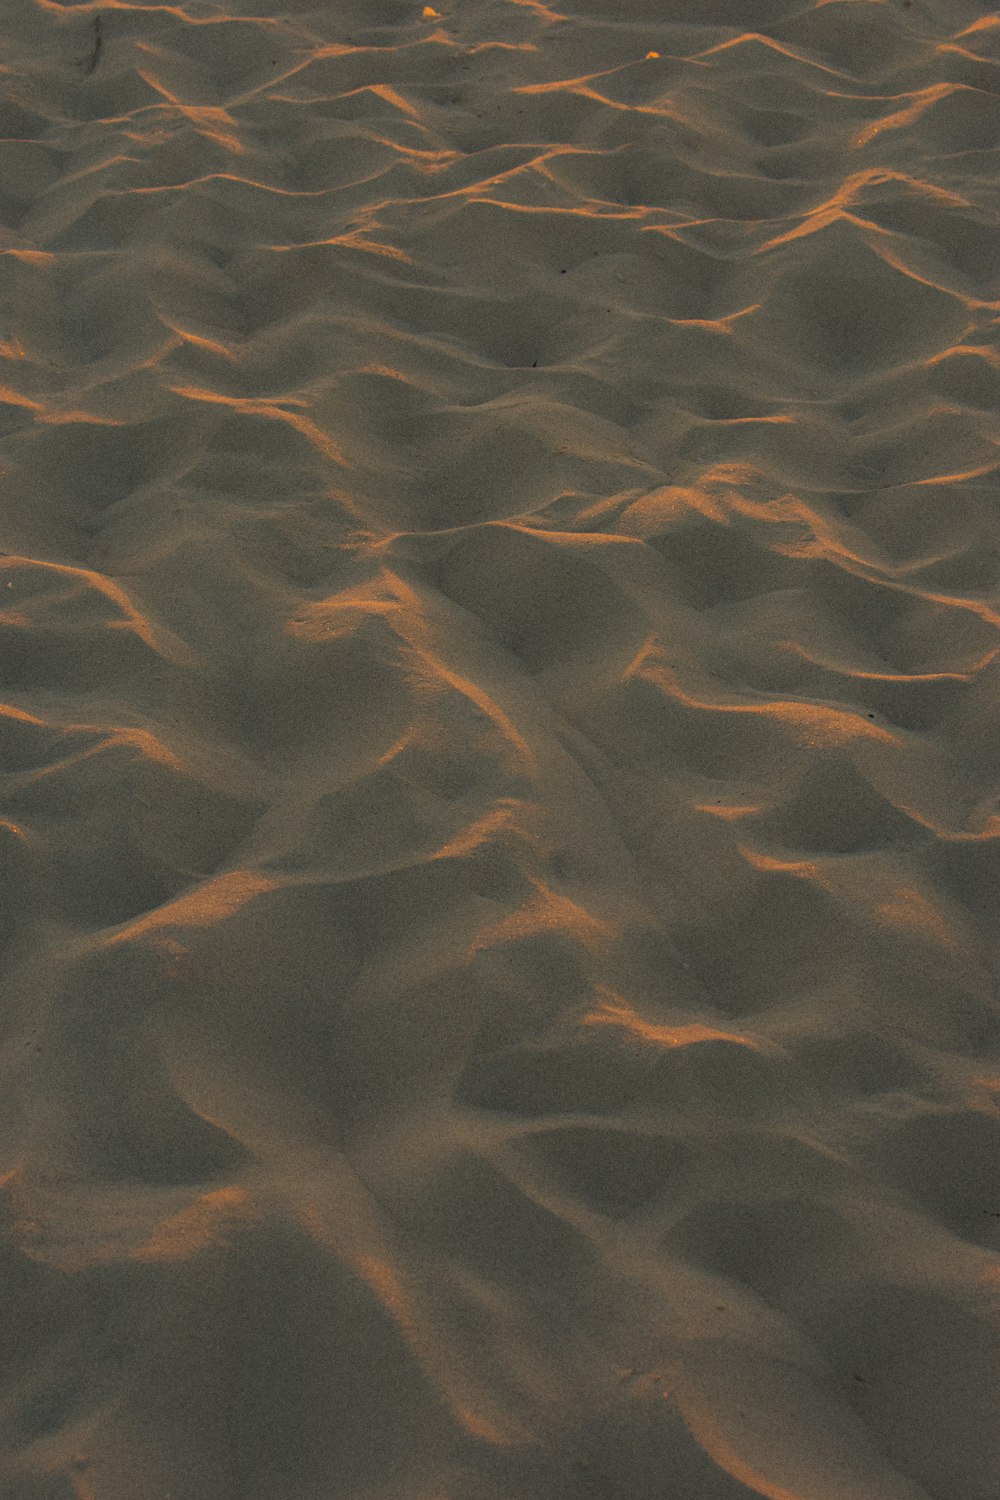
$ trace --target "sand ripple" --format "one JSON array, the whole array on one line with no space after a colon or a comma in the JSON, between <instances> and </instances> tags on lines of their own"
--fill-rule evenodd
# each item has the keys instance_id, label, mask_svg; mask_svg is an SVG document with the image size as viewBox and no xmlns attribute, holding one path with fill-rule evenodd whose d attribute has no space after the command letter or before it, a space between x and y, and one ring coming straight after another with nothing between
<instances>
[{"instance_id":1,"label":"sand ripple","mask_svg":"<svg viewBox=\"0 0 1000 1500\"><path fill-rule=\"evenodd\" d=\"M3 1181L0 1185L0 1488L12 1500L741 1500L995 1500L1000 1469L1000 944L1000 534L998 523L1000 20L963 0L565 0L129 3L7 0L0 82L0 788Z\"/></svg>"}]
</instances>

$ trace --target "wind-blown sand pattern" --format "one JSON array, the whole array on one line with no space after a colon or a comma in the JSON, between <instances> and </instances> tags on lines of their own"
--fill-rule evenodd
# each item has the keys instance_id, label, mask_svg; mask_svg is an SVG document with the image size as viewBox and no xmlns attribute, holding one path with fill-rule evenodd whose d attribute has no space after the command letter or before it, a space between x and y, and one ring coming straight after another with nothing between
<instances>
[{"instance_id":1,"label":"wind-blown sand pattern","mask_svg":"<svg viewBox=\"0 0 1000 1500\"><path fill-rule=\"evenodd\" d=\"M963 0L313 0L5 1L0 53L0 628L3 882L0 1053L0 1495L15 1500L992 1500L1000 1494L1000 511L1000 17Z\"/></svg>"}]
</instances>

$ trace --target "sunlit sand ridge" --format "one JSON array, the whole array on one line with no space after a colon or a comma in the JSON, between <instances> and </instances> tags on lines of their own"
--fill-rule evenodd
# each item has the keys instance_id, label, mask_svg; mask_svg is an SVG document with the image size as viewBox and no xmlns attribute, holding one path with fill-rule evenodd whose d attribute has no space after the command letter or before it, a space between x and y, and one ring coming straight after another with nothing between
<instances>
[{"instance_id":1,"label":"sunlit sand ridge","mask_svg":"<svg viewBox=\"0 0 1000 1500\"><path fill-rule=\"evenodd\" d=\"M0 44L0 979L0 1497L15 1500L992 1500L1000 1494L1000 428L1000 18L967 0L284 0L6 0Z\"/></svg>"}]
</instances>

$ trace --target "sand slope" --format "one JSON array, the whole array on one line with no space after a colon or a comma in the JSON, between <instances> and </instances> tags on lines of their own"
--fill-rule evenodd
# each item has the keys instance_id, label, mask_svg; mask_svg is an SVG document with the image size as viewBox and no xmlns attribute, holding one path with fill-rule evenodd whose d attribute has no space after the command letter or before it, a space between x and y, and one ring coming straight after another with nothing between
<instances>
[{"instance_id":1,"label":"sand slope","mask_svg":"<svg viewBox=\"0 0 1000 1500\"><path fill-rule=\"evenodd\" d=\"M6 2L0 50L0 984L0 1495L14 1500L997 1500L1000 1472L1000 522L998 518L1000 18L964 0L442 0Z\"/></svg>"}]
</instances>

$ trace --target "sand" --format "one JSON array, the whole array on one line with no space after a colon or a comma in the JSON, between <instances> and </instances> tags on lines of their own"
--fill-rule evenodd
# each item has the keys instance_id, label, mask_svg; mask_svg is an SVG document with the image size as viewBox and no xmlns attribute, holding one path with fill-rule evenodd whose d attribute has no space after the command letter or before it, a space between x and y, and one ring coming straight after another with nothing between
<instances>
[{"instance_id":1,"label":"sand","mask_svg":"<svg viewBox=\"0 0 1000 1500\"><path fill-rule=\"evenodd\" d=\"M0 1497L15 1500L993 1500L1000 1496L1000 344L1000 16L965 0L179 0L5 0L0 53L0 983Z\"/></svg>"}]
</instances>

